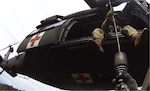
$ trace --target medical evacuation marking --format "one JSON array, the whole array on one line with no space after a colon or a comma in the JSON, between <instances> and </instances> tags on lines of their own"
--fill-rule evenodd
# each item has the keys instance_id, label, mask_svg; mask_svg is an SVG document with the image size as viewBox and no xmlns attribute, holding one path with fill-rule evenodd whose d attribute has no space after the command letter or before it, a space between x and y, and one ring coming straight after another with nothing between
<instances>
[{"instance_id":1,"label":"medical evacuation marking","mask_svg":"<svg viewBox=\"0 0 150 91\"><path fill-rule=\"evenodd\" d=\"M43 33L39 33L31 37L31 38L28 43L26 48L29 49L30 48L37 47L39 44L41 39L45 32L41 32Z\"/></svg>"},{"instance_id":2,"label":"medical evacuation marking","mask_svg":"<svg viewBox=\"0 0 150 91\"><path fill-rule=\"evenodd\" d=\"M76 83L93 83L93 81L89 73L80 73L76 74L71 74Z\"/></svg>"}]
</instances>

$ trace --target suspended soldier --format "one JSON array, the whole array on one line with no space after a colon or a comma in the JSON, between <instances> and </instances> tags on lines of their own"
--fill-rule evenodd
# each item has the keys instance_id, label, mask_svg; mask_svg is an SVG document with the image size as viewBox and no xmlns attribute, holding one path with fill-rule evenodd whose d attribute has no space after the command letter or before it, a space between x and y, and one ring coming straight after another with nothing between
<instances>
[{"instance_id":1,"label":"suspended soldier","mask_svg":"<svg viewBox=\"0 0 150 91\"><path fill-rule=\"evenodd\" d=\"M92 35L96 44L98 45L99 49L100 52L104 52L104 51L101 45L104 38L104 33L108 33L109 29L109 25L111 25L113 21L112 17L114 12L113 13L113 9L110 9L107 14L106 17L106 18L103 23L102 22L101 28L95 28L93 32L92 31Z\"/></svg>"},{"instance_id":2,"label":"suspended soldier","mask_svg":"<svg viewBox=\"0 0 150 91\"><path fill-rule=\"evenodd\" d=\"M118 26L118 30L123 34L131 37L134 41L135 48L136 47L144 46L146 45L147 47L148 43L149 30L146 28L145 27L141 33L138 33L136 29L129 25L127 25L122 28ZM104 32L105 34L109 32L109 25L112 25L113 21L114 12L113 9L110 9L107 14L106 17L106 18L103 23L102 22L101 28L95 28L93 32L92 31L92 35L96 44L98 45L99 49L99 51L104 52L104 51L101 45L104 38Z\"/></svg>"}]
</instances>

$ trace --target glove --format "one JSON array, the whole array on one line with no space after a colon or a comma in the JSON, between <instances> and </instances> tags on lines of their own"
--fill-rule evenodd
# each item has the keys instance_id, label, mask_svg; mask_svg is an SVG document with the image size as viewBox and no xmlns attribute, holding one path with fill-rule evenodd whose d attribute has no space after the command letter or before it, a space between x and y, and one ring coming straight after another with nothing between
<instances>
[{"instance_id":1,"label":"glove","mask_svg":"<svg viewBox=\"0 0 150 91\"><path fill-rule=\"evenodd\" d=\"M125 82L130 89L131 90L137 90L138 86L135 79L133 79L131 75L127 72L123 72L123 78L124 78L126 82Z\"/></svg>"},{"instance_id":2,"label":"glove","mask_svg":"<svg viewBox=\"0 0 150 91\"><path fill-rule=\"evenodd\" d=\"M130 90L137 90L138 88L138 86L136 80L132 78L132 76L127 72L123 72L122 78L124 79L124 82ZM116 82L116 77L114 80L113 78L113 83ZM118 85L117 83L116 86Z\"/></svg>"}]
</instances>

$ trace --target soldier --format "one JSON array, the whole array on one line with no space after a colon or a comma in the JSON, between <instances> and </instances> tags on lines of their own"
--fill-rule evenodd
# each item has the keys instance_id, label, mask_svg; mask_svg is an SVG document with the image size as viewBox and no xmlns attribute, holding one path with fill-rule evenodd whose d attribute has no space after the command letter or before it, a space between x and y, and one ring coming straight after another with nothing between
<instances>
[{"instance_id":1,"label":"soldier","mask_svg":"<svg viewBox=\"0 0 150 91\"><path fill-rule=\"evenodd\" d=\"M112 15L113 17L113 9L110 9L107 14L106 17L106 18L102 24L101 26L101 30L100 28L95 28L93 32L92 31L92 35L96 44L98 45L99 49L100 52L104 52L103 48L102 48L101 44L104 38L104 33L108 33L109 29L109 25L113 22Z\"/></svg>"},{"instance_id":2,"label":"soldier","mask_svg":"<svg viewBox=\"0 0 150 91\"><path fill-rule=\"evenodd\" d=\"M146 28L143 29L142 33L139 34L136 29L129 25L125 25L127 26L122 27L124 28L118 27L122 34L129 36L134 40L134 43L135 47L141 47L146 45L146 47L147 47L149 39L148 37L149 33L149 30ZM104 52L104 51L101 45L104 38L104 33L108 33L109 29L109 25L112 25L113 21L114 12L113 9L110 9L107 14L106 17L106 18L102 24L101 26L101 30L100 28L95 28L93 32L92 31L92 35L96 44L99 46L99 51Z\"/></svg>"}]
</instances>

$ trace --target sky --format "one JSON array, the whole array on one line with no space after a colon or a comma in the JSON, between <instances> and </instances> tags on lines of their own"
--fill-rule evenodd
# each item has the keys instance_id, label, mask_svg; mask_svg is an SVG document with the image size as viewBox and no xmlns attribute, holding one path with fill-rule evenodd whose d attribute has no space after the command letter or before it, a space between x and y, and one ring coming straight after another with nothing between
<instances>
[{"instance_id":1,"label":"sky","mask_svg":"<svg viewBox=\"0 0 150 91\"><path fill-rule=\"evenodd\" d=\"M0 42L1 42L0 46L0 50L6 47L10 44L15 44L13 43L20 42L31 32L36 29L36 26L40 24L40 21L48 17L55 15L63 15L63 16L79 11L89 9L89 6L83 1L85 0L0 0ZM3 72L0 76L0 83L7 84L21 90L32 91L61 91L60 89L56 88L50 86L39 82L34 80L35 79L29 78L30 77L20 75L14 78L9 75L5 72ZM4 49L6 50L0 51L0 53L4 58L4 55L7 51L9 49ZM19 44L19 43L15 45L14 46L14 51L15 51L16 51ZM9 56L12 57L17 54L15 52L12 54ZM150 0L147 1L150 2Z\"/></svg>"},{"instance_id":2,"label":"sky","mask_svg":"<svg viewBox=\"0 0 150 91\"><path fill-rule=\"evenodd\" d=\"M0 13L1 11L0 18L0 50L8 46L9 44L13 44L17 42L21 42L26 36L34 30L36 29L36 26L40 24L40 21L51 16L56 15L63 15L63 16L82 10L89 9L88 5L82 0L0 0ZM63 91L61 90L39 82L34 80L34 79L20 75L14 78L5 72L3 72L0 76L0 83L9 85L20 90L33 91ZM19 44L19 43L15 45L14 46L14 53L9 56L12 57L17 54L16 53L15 51L16 51ZM4 55L7 51L9 49L5 49L7 50L0 51L0 53L4 58Z\"/></svg>"}]
</instances>

